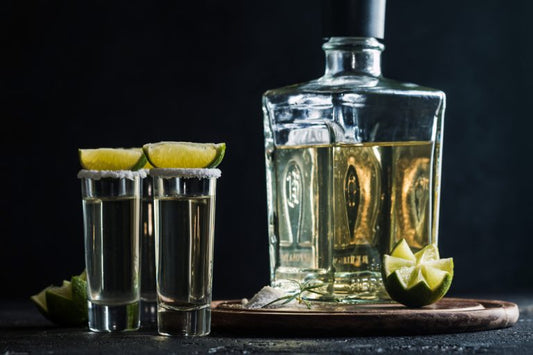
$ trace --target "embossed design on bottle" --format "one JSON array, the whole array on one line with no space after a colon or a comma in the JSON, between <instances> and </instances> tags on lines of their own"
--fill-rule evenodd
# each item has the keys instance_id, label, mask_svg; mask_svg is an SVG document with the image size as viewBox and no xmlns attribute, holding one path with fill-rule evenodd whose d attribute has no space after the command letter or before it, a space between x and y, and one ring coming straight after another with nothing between
<instances>
[{"instance_id":1,"label":"embossed design on bottle","mask_svg":"<svg viewBox=\"0 0 533 355\"><path fill-rule=\"evenodd\" d=\"M380 161L371 147L353 146L344 145L335 148L335 170L341 171L336 176L336 205L338 211L335 218L335 249L345 249L355 245L368 244L373 244L377 218L379 212L381 187L380 176Z\"/></svg>"},{"instance_id":2,"label":"embossed design on bottle","mask_svg":"<svg viewBox=\"0 0 533 355\"><path fill-rule=\"evenodd\" d=\"M280 247L279 251L280 255L280 266L287 272L292 272L295 270L312 268L315 264L314 255L314 250L309 240L312 236L309 227L309 221L305 221L304 213L310 202L306 200L306 195L310 189L309 182L309 175L310 171L306 170L310 165L305 163L312 157L306 152L295 152L292 150L281 150L279 158L285 162L280 166L279 187L279 192L281 197L279 207L281 212L280 229Z\"/></svg>"},{"instance_id":3,"label":"embossed design on bottle","mask_svg":"<svg viewBox=\"0 0 533 355\"><path fill-rule=\"evenodd\" d=\"M337 294L351 294L355 292L362 297L371 296L381 287L379 281L380 260L377 242L378 236L381 232L378 223L378 216L382 207L381 196L383 185L381 177L381 152L373 146L355 145L346 145L335 146L334 155L335 205L335 229L333 259L335 270L335 280L334 289Z\"/></svg>"},{"instance_id":4,"label":"embossed design on bottle","mask_svg":"<svg viewBox=\"0 0 533 355\"><path fill-rule=\"evenodd\" d=\"M289 227L290 234L288 242L290 244L298 243L300 239L300 224L302 212L302 174L300 169L296 162L291 161L288 165L285 175L284 198L285 202L286 214L288 220L287 224Z\"/></svg>"},{"instance_id":5,"label":"embossed design on bottle","mask_svg":"<svg viewBox=\"0 0 533 355\"><path fill-rule=\"evenodd\" d=\"M416 249L420 249L431 242L432 214L430 211L432 204L431 197L431 192L433 188L431 185L431 169L432 159L431 155L433 148L431 144L404 147L395 151L394 159L396 162L395 175L393 190L394 201L393 210L393 232L396 237L400 235L406 239L411 247Z\"/></svg>"},{"instance_id":6,"label":"embossed design on bottle","mask_svg":"<svg viewBox=\"0 0 533 355\"><path fill-rule=\"evenodd\" d=\"M360 199L360 191L359 182L354 164L349 163L348 168L346 174L344 185L344 192L346 211L349 228L350 239L353 240L355 239L355 227L357 219Z\"/></svg>"}]
</instances>

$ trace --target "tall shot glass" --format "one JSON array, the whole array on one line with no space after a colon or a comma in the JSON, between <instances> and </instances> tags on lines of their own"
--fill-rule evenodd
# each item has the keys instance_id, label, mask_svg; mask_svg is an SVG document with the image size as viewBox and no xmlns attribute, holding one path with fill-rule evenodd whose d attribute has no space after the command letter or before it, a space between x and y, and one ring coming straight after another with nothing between
<instances>
[{"instance_id":1,"label":"tall shot glass","mask_svg":"<svg viewBox=\"0 0 533 355\"><path fill-rule=\"evenodd\" d=\"M179 336L204 336L210 334L211 324L211 313L213 258L216 180L221 174L220 169L151 169L150 173L153 177L156 242L156 262L158 302L158 331L160 335Z\"/></svg>"},{"instance_id":2,"label":"tall shot glass","mask_svg":"<svg viewBox=\"0 0 533 355\"><path fill-rule=\"evenodd\" d=\"M84 230L85 252L88 292L88 323L90 330L98 332L129 331L138 329L140 325L139 312L139 242L141 178L146 175L146 171L100 171L82 170L77 174L81 181Z\"/></svg>"}]
</instances>

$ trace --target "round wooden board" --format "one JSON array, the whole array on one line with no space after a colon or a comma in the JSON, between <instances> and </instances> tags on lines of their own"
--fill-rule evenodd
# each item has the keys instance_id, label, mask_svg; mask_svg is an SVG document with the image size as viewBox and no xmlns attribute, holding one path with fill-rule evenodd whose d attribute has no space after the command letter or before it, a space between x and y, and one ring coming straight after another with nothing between
<instances>
[{"instance_id":1,"label":"round wooden board","mask_svg":"<svg viewBox=\"0 0 533 355\"><path fill-rule=\"evenodd\" d=\"M278 336L322 336L409 335L454 333L495 329L509 327L517 322L519 315L518 305L510 302L495 300L444 298L435 304L417 309L412 309L396 304L338 305L319 310L281 308L275 309L243 309L238 300L214 301L212 305L212 329L218 333L227 333L233 335Z\"/></svg>"}]
</instances>

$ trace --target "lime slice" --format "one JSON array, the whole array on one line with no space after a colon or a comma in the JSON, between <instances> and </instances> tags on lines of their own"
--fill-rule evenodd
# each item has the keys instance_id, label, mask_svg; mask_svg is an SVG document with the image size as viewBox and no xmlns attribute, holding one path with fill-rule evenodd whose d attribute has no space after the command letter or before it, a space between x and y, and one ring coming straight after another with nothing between
<instances>
[{"instance_id":1,"label":"lime slice","mask_svg":"<svg viewBox=\"0 0 533 355\"><path fill-rule=\"evenodd\" d=\"M393 249L390 255L396 257L408 260L415 262L416 261L416 257L415 256L412 252L406 240L405 239L401 239L393 248Z\"/></svg>"},{"instance_id":2,"label":"lime slice","mask_svg":"<svg viewBox=\"0 0 533 355\"><path fill-rule=\"evenodd\" d=\"M144 169L152 169L153 167L147 159L146 162L143 168Z\"/></svg>"},{"instance_id":3,"label":"lime slice","mask_svg":"<svg viewBox=\"0 0 533 355\"><path fill-rule=\"evenodd\" d=\"M144 152L149 162L153 167L160 168L213 168L219 165L223 159L226 147L225 143L203 143L185 142L163 141L162 142L145 144L143 147Z\"/></svg>"},{"instance_id":4,"label":"lime slice","mask_svg":"<svg viewBox=\"0 0 533 355\"><path fill-rule=\"evenodd\" d=\"M81 276L74 276L71 278L72 294L72 300L75 306L81 314L88 314L87 293L87 284L85 280L83 280Z\"/></svg>"},{"instance_id":5,"label":"lime slice","mask_svg":"<svg viewBox=\"0 0 533 355\"><path fill-rule=\"evenodd\" d=\"M453 262L453 258L447 258L445 259L441 259L433 261L429 261L424 264L447 272L451 274L453 274L454 265Z\"/></svg>"},{"instance_id":6,"label":"lime slice","mask_svg":"<svg viewBox=\"0 0 533 355\"><path fill-rule=\"evenodd\" d=\"M430 261L439 260L440 256L439 257L439 252L437 246L434 244L430 244L422 249L418 252L414 254L415 257L418 263L423 264L426 262Z\"/></svg>"},{"instance_id":7,"label":"lime slice","mask_svg":"<svg viewBox=\"0 0 533 355\"><path fill-rule=\"evenodd\" d=\"M409 307L420 307L434 303L441 299L448 291L451 285L454 271L453 258L440 259L437 246L433 244L427 246L415 254L412 253L405 239L402 239L393 249L390 255L385 254L383 258L383 278L385 287L391 298L396 301Z\"/></svg>"},{"instance_id":8,"label":"lime slice","mask_svg":"<svg viewBox=\"0 0 533 355\"><path fill-rule=\"evenodd\" d=\"M405 259L388 255L384 255L384 263L383 268L384 266L385 275L388 276L393 272L397 270L405 270L406 268L413 267L415 266L415 262L410 260Z\"/></svg>"},{"instance_id":9,"label":"lime slice","mask_svg":"<svg viewBox=\"0 0 533 355\"><path fill-rule=\"evenodd\" d=\"M75 326L84 324L87 320L87 313L75 303L72 297L72 284L68 281L63 281L63 285L60 287L53 287L46 290L46 302L50 319L57 324L67 326Z\"/></svg>"},{"instance_id":10,"label":"lime slice","mask_svg":"<svg viewBox=\"0 0 533 355\"><path fill-rule=\"evenodd\" d=\"M85 277L85 271L84 273L72 277L71 281L64 280L62 286L56 286L52 285L47 287L38 293L29 297L36 306L42 315L49 320L59 325L66 326L79 326L87 323L87 299L86 282L83 278Z\"/></svg>"},{"instance_id":11,"label":"lime slice","mask_svg":"<svg viewBox=\"0 0 533 355\"><path fill-rule=\"evenodd\" d=\"M94 149L79 149L79 157L81 166L85 169L92 170L137 170L143 168L146 164L147 160L143 152L142 148L98 148Z\"/></svg>"},{"instance_id":12,"label":"lime slice","mask_svg":"<svg viewBox=\"0 0 533 355\"><path fill-rule=\"evenodd\" d=\"M47 305L46 300L46 291L56 286L50 285L38 293L30 297L31 301L36 305L41 314L47 318L49 318Z\"/></svg>"},{"instance_id":13,"label":"lime slice","mask_svg":"<svg viewBox=\"0 0 533 355\"><path fill-rule=\"evenodd\" d=\"M218 166L222 161L225 155L226 148L226 144L224 143L218 143L220 144L216 144L217 154L215 159L209 164L208 168L214 168Z\"/></svg>"}]
</instances>

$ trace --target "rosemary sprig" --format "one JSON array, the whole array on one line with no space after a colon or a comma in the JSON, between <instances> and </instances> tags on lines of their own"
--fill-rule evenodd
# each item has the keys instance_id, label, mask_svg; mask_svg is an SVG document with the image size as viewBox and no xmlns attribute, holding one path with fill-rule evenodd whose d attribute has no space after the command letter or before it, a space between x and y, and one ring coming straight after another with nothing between
<instances>
[{"instance_id":1,"label":"rosemary sprig","mask_svg":"<svg viewBox=\"0 0 533 355\"><path fill-rule=\"evenodd\" d=\"M307 300L303 298L303 294L306 292L322 295L324 294L315 290L325 285L321 284L317 284L301 283L295 280L288 280L295 283L298 285L299 291L295 292L296 293L286 295L278 298L262 306L262 308L265 308L276 303L283 305L287 304L296 299L299 304L305 304L308 309L311 309L311 303Z\"/></svg>"}]
</instances>

